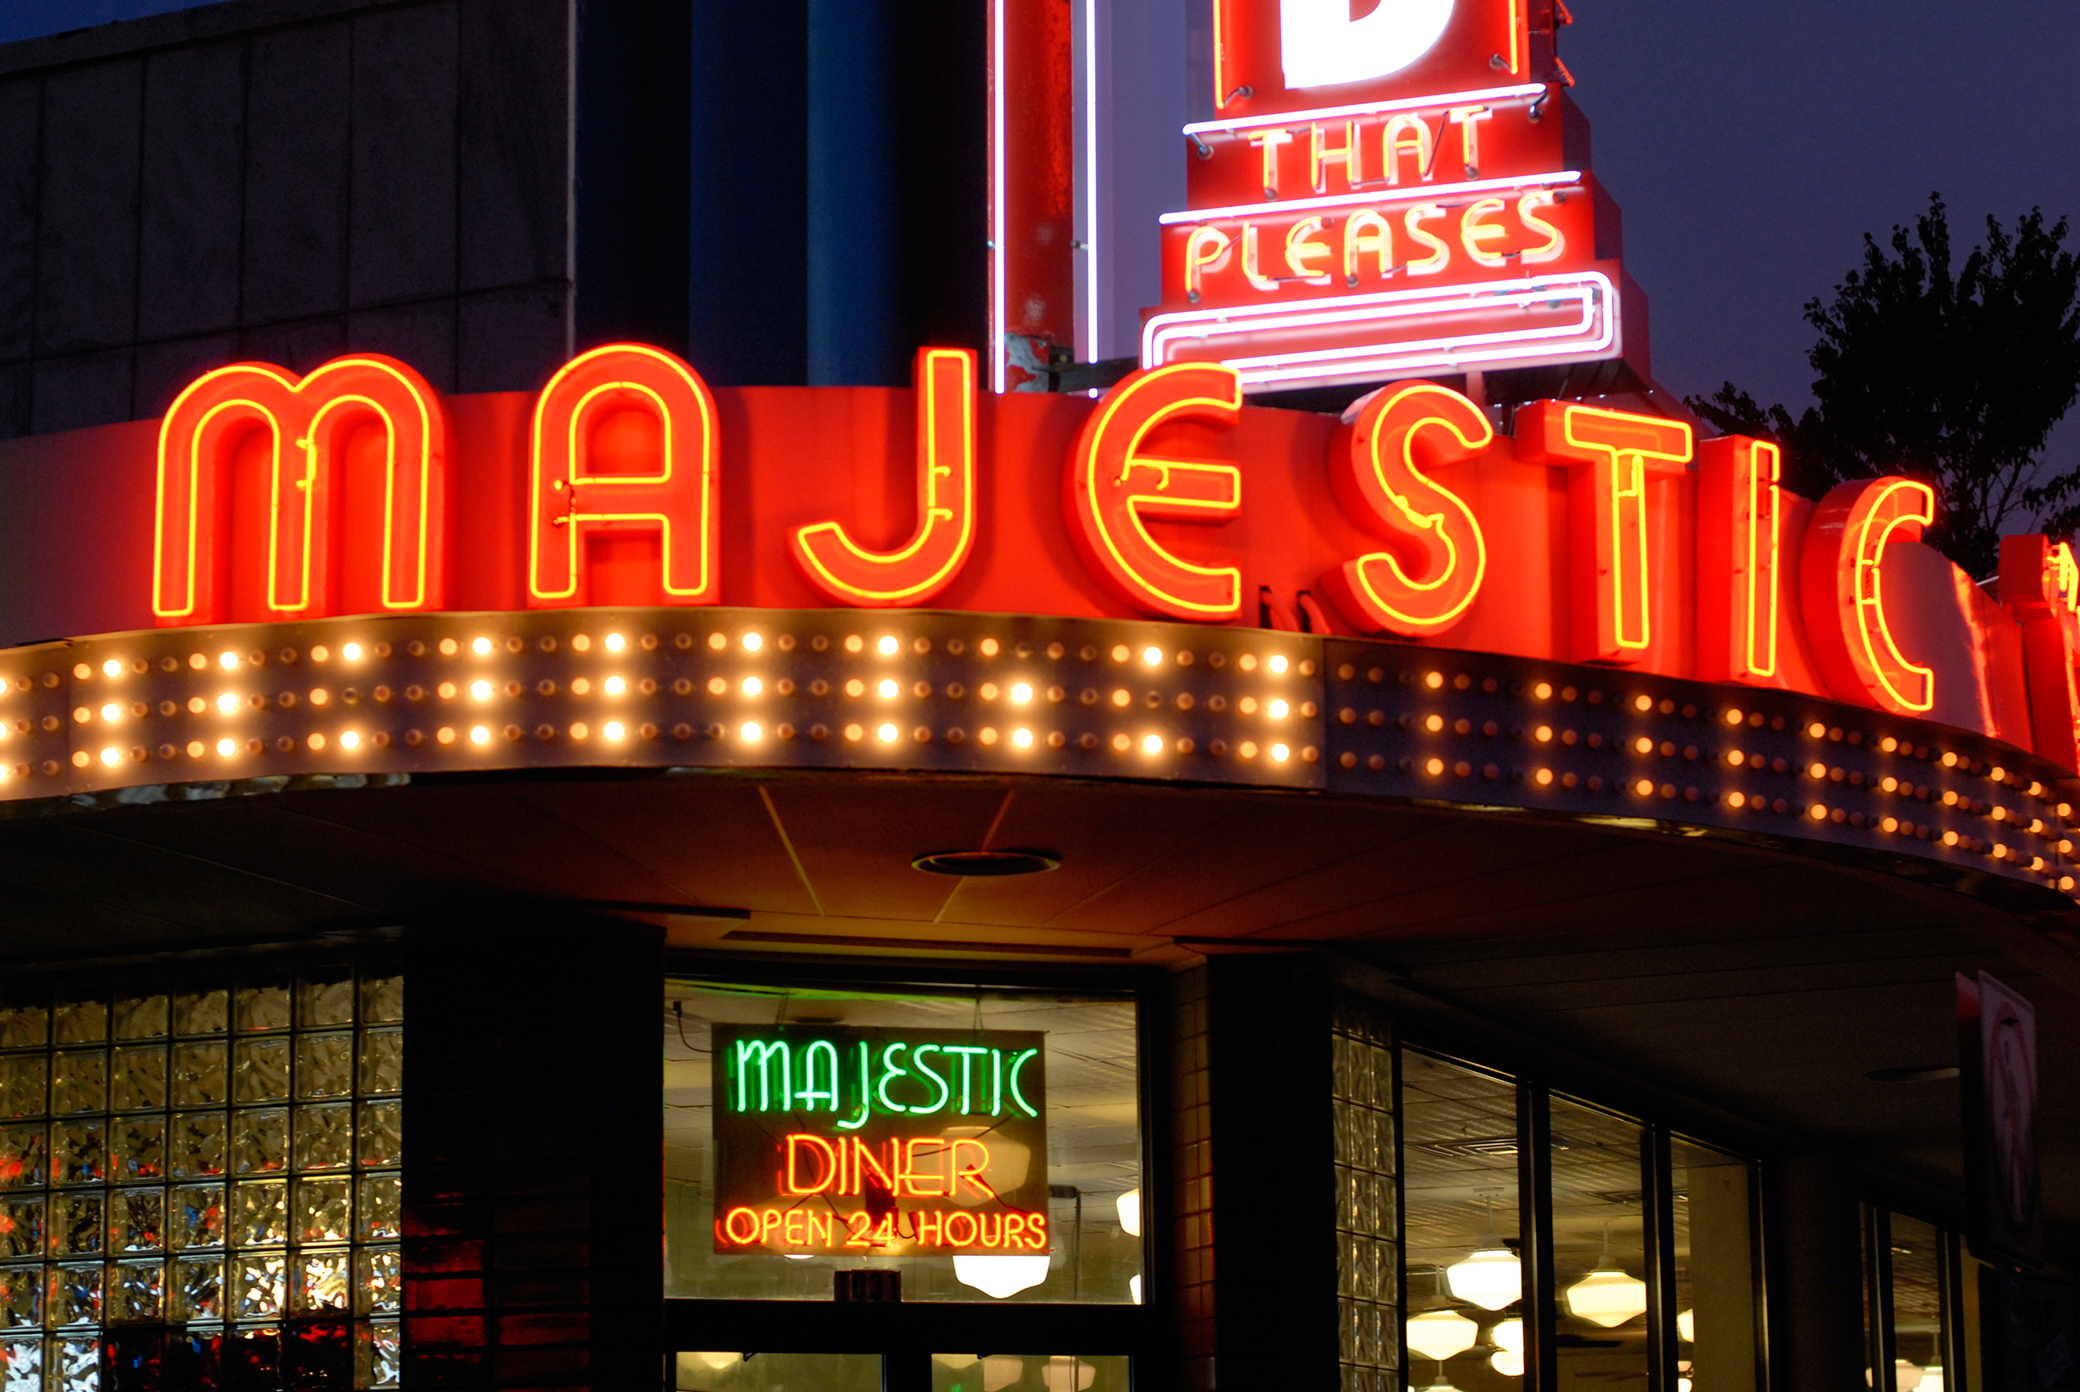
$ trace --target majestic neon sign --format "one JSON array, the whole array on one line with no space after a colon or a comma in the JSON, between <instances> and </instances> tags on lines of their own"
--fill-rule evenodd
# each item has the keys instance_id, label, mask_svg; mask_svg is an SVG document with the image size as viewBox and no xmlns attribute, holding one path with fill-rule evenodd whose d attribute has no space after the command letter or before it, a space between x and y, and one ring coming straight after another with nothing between
<instances>
[{"instance_id":1,"label":"majestic neon sign","mask_svg":"<svg viewBox=\"0 0 2080 1392\"><path fill-rule=\"evenodd\" d=\"M403 363L358 354L298 378L262 364L209 372L179 397L158 430L150 621L165 627L362 612L741 602L1131 613L1203 623L1268 622L1534 654L1820 694L1900 714L1928 714L2072 758L2079 573L2063 549L2004 569L2002 607L1948 571L1892 558L1933 519L1934 493L1904 476L1843 485L1816 505L1783 493L1778 448L1736 436L1697 444L1687 423L1583 402L1533 402L1516 410L1514 436L1499 436L1475 402L1434 382L1404 381L1372 393L1328 434L1315 416L1244 409L1242 368L1188 362L1132 373L1098 402L984 395L971 352L920 351L912 392L791 394L747 444L727 430L714 392L675 355L640 345L609 345L578 356L525 405L523 454L503 466L451 440L461 404L446 402ZM901 455L913 502L879 505L850 480ZM1971 631L1940 641L1924 629L1932 604ZM784 537L787 580L767 567L758 532ZM726 524L726 500L741 488L751 500ZM1973 653L1970 672L1940 653Z\"/></svg>"},{"instance_id":2,"label":"majestic neon sign","mask_svg":"<svg viewBox=\"0 0 2080 1392\"><path fill-rule=\"evenodd\" d=\"M716 1155L715 1244L719 1253L930 1253L1047 1252L1044 1037L1036 1032L716 1026L713 1037Z\"/></svg>"}]
</instances>

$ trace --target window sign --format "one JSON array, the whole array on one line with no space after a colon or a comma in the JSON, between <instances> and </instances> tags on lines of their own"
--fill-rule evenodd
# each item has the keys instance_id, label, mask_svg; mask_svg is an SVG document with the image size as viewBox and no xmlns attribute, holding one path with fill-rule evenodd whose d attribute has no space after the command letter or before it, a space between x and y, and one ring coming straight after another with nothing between
<instances>
[{"instance_id":1,"label":"window sign","mask_svg":"<svg viewBox=\"0 0 2080 1392\"><path fill-rule=\"evenodd\" d=\"M733 1254L1040 1254L1049 1252L1044 1035L1038 1031L717 1026L714 1031L716 1147L714 1251Z\"/></svg>"}]
</instances>

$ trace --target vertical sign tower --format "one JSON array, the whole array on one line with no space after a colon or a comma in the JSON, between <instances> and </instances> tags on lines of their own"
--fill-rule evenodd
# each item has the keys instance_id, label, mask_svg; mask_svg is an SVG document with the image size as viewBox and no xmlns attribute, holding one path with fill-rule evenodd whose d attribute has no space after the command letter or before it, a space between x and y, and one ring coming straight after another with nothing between
<instances>
[{"instance_id":1,"label":"vertical sign tower","mask_svg":"<svg viewBox=\"0 0 2080 1392\"><path fill-rule=\"evenodd\" d=\"M1644 302L1618 266L1618 212L1587 173L1587 126L1563 91L1573 81L1555 53L1555 28L1570 21L1561 0L1374 0L1370 10L1352 0L1212 0L1214 118L1185 126L1189 209L1163 215L1163 302L1143 323L1141 365L1215 361L1238 369L1246 389L1260 391L1525 366L1628 361L1638 379L1646 379Z\"/></svg>"}]
</instances>

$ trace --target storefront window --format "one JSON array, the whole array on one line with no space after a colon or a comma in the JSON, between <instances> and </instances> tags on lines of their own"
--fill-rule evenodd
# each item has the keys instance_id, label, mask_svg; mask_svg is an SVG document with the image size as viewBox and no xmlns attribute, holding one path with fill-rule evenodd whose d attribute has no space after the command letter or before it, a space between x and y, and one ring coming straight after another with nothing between
<instances>
[{"instance_id":1,"label":"storefront window","mask_svg":"<svg viewBox=\"0 0 2080 1392\"><path fill-rule=\"evenodd\" d=\"M932 1372L932 1392L1130 1392L1128 1359L1122 1356L934 1354Z\"/></svg>"},{"instance_id":2,"label":"storefront window","mask_svg":"<svg viewBox=\"0 0 2080 1392\"><path fill-rule=\"evenodd\" d=\"M664 1005L667 1297L831 1300L841 1272L895 1272L904 1302L977 1300L1136 1303L1142 1298L1141 1130L1136 1006L1132 998L918 986L870 990L695 981L668 982Z\"/></svg>"},{"instance_id":3,"label":"storefront window","mask_svg":"<svg viewBox=\"0 0 2080 1392\"><path fill-rule=\"evenodd\" d=\"M1756 1312L1756 1274L1752 1211L1752 1166L1743 1159L1679 1138L1671 1141L1673 1215L1679 1371L1696 1392L1757 1392L1759 1381Z\"/></svg>"},{"instance_id":4,"label":"storefront window","mask_svg":"<svg viewBox=\"0 0 2080 1392\"><path fill-rule=\"evenodd\" d=\"M101 1392L156 1385L340 1388L397 1386L401 1297L402 977L337 970L181 990L18 996L0 1006L0 1359L8 1392Z\"/></svg>"},{"instance_id":5,"label":"storefront window","mask_svg":"<svg viewBox=\"0 0 2080 1392\"><path fill-rule=\"evenodd\" d=\"M1958 1313L1955 1297L1958 1256L1954 1236L1926 1222L1881 1209L1865 1209L1866 1330L1872 1386L1880 1392L1940 1392L1963 1382L1953 1373L1954 1351L1963 1342L1952 1336Z\"/></svg>"},{"instance_id":6,"label":"storefront window","mask_svg":"<svg viewBox=\"0 0 2080 1392\"><path fill-rule=\"evenodd\" d=\"M1557 1294L1555 1345L1562 1385L1646 1378L1648 1363L1646 1317L1649 1309L1643 1209L1642 1130L1639 1123L1557 1096L1550 1105L1554 1282Z\"/></svg>"},{"instance_id":7,"label":"storefront window","mask_svg":"<svg viewBox=\"0 0 2080 1392\"><path fill-rule=\"evenodd\" d=\"M724 1351L681 1353L675 1357L674 1392L883 1392L882 1358L871 1354L740 1353Z\"/></svg>"},{"instance_id":8,"label":"storefront window","mask_svg":"<svg viewBox=\"0 0 2080 1392\"><path fill-rule=\"evenodd\" d=\"M1512 1392L1523 1385L1523 1278L1519 1235L1517 1089L1512 1082L1407 1049L1401 1057L1404 1146L1408 1386L1453 1386L1467 1392Z\"/></svg>"}]
</instances>

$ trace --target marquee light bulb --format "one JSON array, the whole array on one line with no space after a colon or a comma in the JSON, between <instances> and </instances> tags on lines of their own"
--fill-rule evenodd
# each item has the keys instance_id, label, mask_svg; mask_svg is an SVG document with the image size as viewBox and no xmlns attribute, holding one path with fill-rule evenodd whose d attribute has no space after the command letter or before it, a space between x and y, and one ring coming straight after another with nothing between
<instances>
[{"instance_id":1,"label":"marquee light bulb","mask_svg":"<svg viewBox=\"0 0 2080 1392\"><path fill-rule=\"evenodd\" d=\"M101 713L104 720L112 723L121 718L121 706L117 703L111 702L103 706Z\"/></svg>"},{"instance_id":2,"label":"marquee light bulb","mask_svg":"<svg viewBox=\"0 0 2080 1392\"><path fill-rule=\"evenodd\" d=\"M602 731L603 737L610 741L618 741L624 737L626 729L620 721L610 721L603 724Z\"/></svg>"},{"instance_id":3,"label":"marquee light bulb","mask_svg":"<svg viewBox=\"0 0 2080 1392\"><path fill-rule=\"evenodd\" d=\"M115 677L120 675L123 669L122 664L118 659L110 658L104 664L104 673L110 677Z\"/></svg>"},{"instance_id":4,"label":"marquee light bulb","mask_svg":"<svg viewBox=\"0 0 2080 1392\"><path fill-rule=\"evenodd\" d=\"M360 644L356 642L349 642L344 644L341 650L344 659L350 661L357 661L363 656L363 650Z\"/></svg>"},{"instance_id":5,"label":"marquee light bulb","mask_svg":"<svg viewBox=\"0 0 2080 1392\"><path fill-rule=\"evenodd\" d=\"M1012 737L1012 742L1021 749L1029 747L1033 741L1033 735L1029 730L1021 728L1014 731Z\"/></svg>"},{"instance_id":6,"label":"marquee light bulb","mask_svg":"<svg viewBox=\"0 0 2080 1392\"><path fill-rule=\"evenodd\" d=\"M758 696L762 691L762 683L759 677L752 676L744 679L741 685L741 689L744 695L752 697Z\"/></svg>"},{"instance_id":7,"label":"marquee light bulb","mask_svg":"<svg viewBox=\"0 0 2080 1392\"><path fill-rule=\"evenodd\" d=\"M883 679L877 686L878 694L884 699L892 699L898 694L899 688L898 683L892 679Z\"/></svg>"},{"instance_id":8,"label":"marquee light bulb","mask_svg":"<svg viewBox=\"0 0 2080 1392\"><path fill-rule=\"evenodd\" d=\"M480 679L472 683L471 688L472 697L480 701L488 700L492 693L491 685L488 681Z\"/></svg>"},{"instance_id":9,"label":"marquee light bulb","mask_svg":"<svg viewBox=\"0 0 2080 1392\"><path fill-rule=\"evenodd\" d=\"M339 743L343 749L353 750L359 747L360 738L357 732L349 730L342 733L339 737Z\"/></svg>"},{"instance_id":10,"label":"marquee light bulb","mask_svg":"<svg viewBox=\"0 0 2080 1392\"><path fill-rule=\"evenodd\" d=\"M1268 660L1267 665L1272 674L1284 674L1288 667L1288 659L1282 655L1273 655Z\"/></svg>"},{"instance_id":11,"label":"marquee light bulb","mask_svg":"<svg viewBox=\"0 0 2080 1392\"><path fill-rule=\"evenodd\" d=\"M493 650L491 640L487 637L479 636L472 642L472 651L480 657L488 654Z\"/></svg>"},{"instance_id":12,"label":"marquee light bulb","mask_svg":"<svg viewBox=\"0 0 2080 1392\"><path fill-rule=\"evenodd\" d=\"M116 747L109 747L104 749L101 756L104 764L112 767L121 761L121 753Z\"/></svg>"},{"instance_id":13,"label":"marquee light bulb","mask_svg":"<svg viewBox=\"0 0 2080 1392\"><path fill-rule=\"evenodd\" d=\"M238 659L235 653L227 651L220 655L219 662L221 667L227 670L235 669L238 664Z\"/></svg>"},{"instance_id":14,"label":"marquee light bulb","mask_svg":"<svg viewBox=\"0 0 2080 1392\"><path fill-rule=\"evenodd\" d=\"M1289 708L1288 703L1281 699L1275 699L1269 705L1268 710L1271 717L1275 719L1282 719L1288 714Z\"/></svg>"},{"instance_id":15,"label":"marquee light bulb","mask_svg":"<svg viewBox=\"0 0 2080 1392\"><path fill-rule=\"evenodd\" d=\"M626 640L622 634L615 632L607 635L604 641L607 649L611 652L620 652L625 648Z\"/></svg>"},{"instance_id":16,"label":"marquee light bulb","mask_svg":"<svg viewBox=\"0 0 2080 1392\"><path fill-rule=\"evenodd\" d=\"M742 644L745 650L749 652L759 651L762 645L762 636L756 632L747 632L742 639Z\"/></svg>"},{"instance_id":17,"label":"marquee light bulb","mask_svg":"<svg viewBox=\"0 0 2080 1392\"><path fill-rule=\"evenodd\" d=\"M226 692L219 696L217 703L219 709L222 713L229 714L235 711L239 704L239 699L235 693Z\"/></svg>"},{"instance_id":18,"label":"marquee light bulb","mask_svg":"<svg viewBox=\"0 0 2080 1392\"><path fill-rule=\"evenodd\" d=\"M893 743L898 735L897 727L892 723L885 723L877 728L877 737L884 743Z\"/></svg>"},{"instance_id":19,"label":"marquee light bulb","mask_svg":"<svg viewBox=\"0 0 2080 1392\"><path fill-rule=\"evenodd\" d=\"M217 750L220 756L230 757L235 752L237 747L235 739L225 738L218 741Z\"/></svg>"},{"instance_id":20,"label":"marquee light bulb","mask_svg":"<svg viewBox=\"0 0 2080 1392\"><path fill-rule=\"evenodd\" d=\"M1153 667L1160 665L1162 658L1162 652L1158 647L1150 646L1143 651L1143 660L1146 665Z\"/></svg>"},{"instance_id":21,"label":"marquee light bulb","mask_svg":"<svg viewBox=\"0 0 2080 1392\"><path fill-rule=\"evenodd\" d=\"M604 690L607 695L617 696L623 693L627 687L623 678L617 675L608 677L604 683Z\"/></svg>"},{"instance_id":22,"label":"marquee light bulb","mask_svg":"<svg viewBox=\"0 0 2080 1392\"><path fill-rule=\"evenodd\" d=\"M893 655L898 650L899 644L897 639L891 635L884 635L877 641L877 651L884 657Z\"/></svg>"},{"instance_id":23,"label":"marquee light bulb","mask_svg":"<svg viewBox=\"0 0 2080 1392\"><path fill-rule=\"evenodd\" d=\"M1017 704L1025 704L1031 700L1033 692L1031 685L1024 682L1020 682L1013 685L1010 693L1012 701Z\"/></svg>"},{"instance_id":24,"label":"marquee light bulb","mask_svg":"<svg viewBox=\"0 0 2080 1392\"><path fill-rule=\"evenodd\" d=\"M762 739L762 730L757 722L746 722L741 729L741 737L746 743L755 744Z\"/></svg>"},{"instance_id":25,"label":"marquee light bulb","mask_svg":"<svg viewBox=\"0 0 2080 1392\"><path fill-rule=\"evenodd\" d=\"M472 742L479 745L485 744L489 741L490 733L487 727L480 725L472 728L470 736Z\"/></svg>"},{"instance_id":26,"label":"marquee light bulb","mask_svg":"<svg viewBox=\"0 0 2080 1392\"><path fill-rule=\"evenodd\" d=\"M1144 737L1143 747L1145 754L1154 755L1163 752L1166 743L1161 735L1151 734Z\"/></svg>"}]
</instances>

